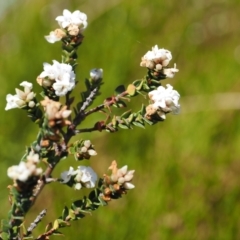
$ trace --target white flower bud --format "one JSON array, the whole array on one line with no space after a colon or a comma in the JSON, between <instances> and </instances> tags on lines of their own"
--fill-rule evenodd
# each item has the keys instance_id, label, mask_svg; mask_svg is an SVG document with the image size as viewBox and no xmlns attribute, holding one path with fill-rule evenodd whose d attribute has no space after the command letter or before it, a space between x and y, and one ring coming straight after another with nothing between
<instances>
[{"instance_id":1,"label":"white flower bud","mask_svg":"<svg viewBox=\"0 0 240 240\"><path fill-rule=\"evenodd\" d=\"M96 81L100 79L102 79L103 73L103 69L99 69L95 68L90 71L90 76L92 80Z\"/></svg>"}]
</instances>

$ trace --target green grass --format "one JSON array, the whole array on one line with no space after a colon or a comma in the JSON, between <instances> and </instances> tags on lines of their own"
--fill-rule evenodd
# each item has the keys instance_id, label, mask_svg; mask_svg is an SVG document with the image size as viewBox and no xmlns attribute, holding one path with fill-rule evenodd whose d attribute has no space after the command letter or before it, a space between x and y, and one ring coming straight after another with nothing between
<instances>
[{"instance_id":1,"label":"green grass","mask_svg":"<svg viewBox=\"0 0 240 240\"><path fill-rule=\"evenodd\" d=\"M139 67L140 58L155 44L170 50L173 56L172 65L175 61L180 71L174 79L163 82L172 84L181 94L180 102L183 113L177 116L167 115L166 121L144 130L135 128L131 131L122 130L114 134L103 133L86 134L81 138L91 138L99 155L90 162L99 174L103 173L113 159L136 170L134 182L136 188L118 201L112 201L109 206L100 209L84 219L73 223L71 227L63 230L66 239L90 239L103 240L107 239L118 240L123 239L160 240L227 240L240 239L240 181L240 118L239 109L233 109L227 99L220 99L215 109L213 98L217 93L238 93L240 89L239 66L240 62L239 51L240 26L239 19L240 5L237 0L225 1L210 0L188 1L149 1L143 0L125 1L103 1L45 0L26 1L22 0L15 3L1 20L0 37L1 56L0 61L1 100L2 117L0 118L1 170L0 218L6 218L9 206L7 186L12 182L6 177L6 171L9 166L18 162L24 152L24 148L35 139L37 128L26 118L25 113L19 110L4 111L6 94L12 92L24 80L33 81L36 89L40 89L34 80L42 70L42 63L60 59L60 44L49 45L43 37L56 27L55 17L61 14L64 8L71 10L79 9L88 15L89 23L83 44L79 50L79 65L77 71L77 77L80 82L88 76L90 68L99 67L104 69L104 85L98 103L112 94L115 87L122 83L126 84L145 75L145 69ZM81 192L74 192L67 188L53 184L44 189L42 196L29 214L29 223L44 207L48 208L48 213L38 233L44 230L45 225L59 215L63 206L78 198ZM131 106L135 109L143 99L139 97L137 102L132 101ZM68 164L65 160L55 173L61 172ZM230 108L225 110L219 109L219 104L225 104ZM99 118L92 118L85 126L91 124ZM75 161L70 159L71 165L77 165ZM57 197L58 201L52 201Z\"/></svg>"}]
</instances>

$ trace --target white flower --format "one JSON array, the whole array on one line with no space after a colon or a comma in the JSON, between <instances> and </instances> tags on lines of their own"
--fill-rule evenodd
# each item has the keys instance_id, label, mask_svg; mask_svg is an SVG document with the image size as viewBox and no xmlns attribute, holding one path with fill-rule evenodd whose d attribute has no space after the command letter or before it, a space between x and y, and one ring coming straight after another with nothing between
<instances>
[{"instance_id":1,"label":"white flower","mask_svg":"<svg viewBox=\"0 0 240 240\"><path fill-rule=\"evenodd\" d=\"M24 89L25 93L30 93L30 91L31 91L33 86L32 83L25 81L24 81L19 85L25 88Z\"/></svg>"},{"instance_id":2,"label":"white flower","mask_svg":"<svg viewBox=\"0 0 240 240\"><path fill-rule=\"evenodd\" d=\"M74 187L76 190L80 190L82 187L91 188L95 187L95 184L97 180L97 175L93 170L91 167L79 166L76 171L75 169L74 171L73 167L70 167L69 170L62 173L61 172L61 177L62 183L66 183L70 181L71 179L75 181Z\"/></svg>"},{"instance_id":3,"label":"white flower","mask_svg":"<svg viewBox=\"0 0 240 240\"><path fill-rule=\"evenodd\" d=\"M79 11L80 10L74 11L72 14L69 10L65 9L64 11L63 9L63 16L59 16L55 19L57 20L60 27L65 28L71 26L69 25L74 25L78 26L81 31L83 31L87 26L87 16L86 14Z\"/></svg>"},{"instance_id":4,"label":"white flower","mask_svg":"<svg viewBox=\"0 0 240 240\"><path fill-rule=\"evenodd\" d=\"M75 172L73 167L70 166L69 170L67 171L62 172L61 174L61 178L63 183L67 183L71 178L75 173L76 175L76 172Z\"/></svg>"},{"instance_id":5,"label":"white flower","mask_svg":"<svg viewBox=\"0 0 240 240\"><path fill-rule=\"evenodd\" d=\"M176 67L176 64L174 64L174 68L167 68L163 69L163 73L165 74L167 78L173 78L176 72L180 72L179 71Z\"/></svg>"},{"instance_id":6,"label":"white flower","mask_svg":"<svg viewBox=\"0 0 240 240\"><path fill-rule=\"evenodd\" d=\"M103 73L103 69L99 69L95 68L90 71L90 76L92 80L96 81L100 79L102 79Z\"/></svg>"},{"instance_id":7,"label":"white flower","mask_svg":"<svg viewBox=\"0 0 240 240\"><path fill-rule=\"evenodd\" d=\"M50 43L54 43L61 40L62 37L61 37L57 35L56 35L55 31L51 31L49 35L45 36L45 39Z\"/></svg>"},{"instance_id":8,"label":"white flower","mask_svg":"<svg viewBox=\"0 0 240 240\"><path fill-rule=\"evenodd\" d=\"M92 188L95 187L95 184L97 180L97 175L93 170L91 167L79 166L78 169L79 170L81 171L81 179L80 181L84 187L88 188Z\"/></svg>"},{"instance_id":9,"label":"white flower","mask_svg":"<svg viewBox=\"0 0 240 240\"><path fill-rule=\"evenodd\" d=\"M179 106L178 101L180 97L179 93L175 90L173 90L173 87L169 84L167 84L167 88L166 89L162 86L158 87L157 89L152 91L148 94L150 98L153 102L153 107L158 109L162 111L163 113L163 119L165 116L164 112L165 113L172 112L175 114L179 113L180 109L180 104Z\"/></svg>"},{"instance_id":10,"label":"white flower","mask_svg":"<svg viewBox=\"0 0 240 240\"><path fill-rule=\"evenodd\" d=\"M59 96L63 96L65 95L75 87L75 74L73 70L72 71L72 66L68 64L60 63L58 61L54 60L52 65L45 63L43 64L44 68L44 70L39 76L39 78L45 78L49 79L53 81L53 85L52 85L56 95Z\"/></svg>"},{"instance_id":11,"label":"white flower","mask_svg":"<svg viewBox=\"0 0 240 240\"><path fill-rule=\"evenodd\" d=\"M15 108L19 108L19 104L17 104L17 103L19 99L17 95L7 94L6 98L7 104L5 108L5 110L9 110Z\"/></svg>"},{"instance_id":12,"label":"white flower","mask_svg":"<svg viewBox=\"0 0 240 240\"><path fill-rule=\"evenodd\" d=\"M36 164L32 161L28 161L28 160L25 162L20 162L19 165L15 165L8 168L8 173L7 171L8 176L14 180L18 180L24 182L26 182L30 177L34 176L38 176L42 173L42 169L41 168L37 168Z\"/></svg>"},{"instance_id":13,"label":"white flower","mask_svg":"<svg viewBox=\"0 0 240 240\"><path fill-rule=\"evenodd\" d=\"M159 70L163 69L162 68L162 67L166 67L168 65L172 58L172 55L170 51L163 48L161 49L160 50L156 44L153 48L152 46L152 50L147 52L142 58L142 60L140 64L140 66L145 67L152 69L156 68L155 67Z\"/></svg>"},{"instance_id":14,"label":"white flower","mask_svg":"<svg viewBox=\"0 0 240 240\"><path fill-rule=\"evenodd\" d=\"M31 92L32 88L32 83L26 82L28 81L24 81L19 85L23 87L24 87L24 91L17 89L17 88L15 89L16 93L15 95L9 94L7 94L6 98L7 104L5 108L5 110L7 110L15 108L20 108L26 106L27 104L30 108L35 106L36 105L32 103L34 98L36 94L33 92Z\"/></svg>"},{"instance_id":15,"label":"white flower","mask_svg":"<svg viewBox=\"0 0 240 240\"><path fill-rule=\"evenodd\" d=\"M44 78L46 77L50 79L51 80L55 80L58 76L58 66L60 63L55 60L53 60L53 65L52 65L48 63L43 63L43 67L44 71L39 75L40 78Z\"/></svg>"},{"instance_id":16,"label":"white flower","mask_svg":"<svg viewBox=\"0 0 240 240\"><path fill-rule=\"evenodd\" d=\"M65 80L60 81L56 81L53 85L53 89L55 90L55 94L58 96L64 96L70 91L74 88L75 84L71 82L70 83L68 78L63 79Z\"/></svg>"}]
</instances>

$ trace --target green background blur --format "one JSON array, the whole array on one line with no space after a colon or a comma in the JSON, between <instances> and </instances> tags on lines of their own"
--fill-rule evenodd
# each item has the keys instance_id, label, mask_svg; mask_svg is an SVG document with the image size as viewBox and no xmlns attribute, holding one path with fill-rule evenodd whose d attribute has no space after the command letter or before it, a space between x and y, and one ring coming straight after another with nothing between
<instances>
[{"instance_id":1,"label":"green background blur","mask_svg":"<svg viewBox=\"0 0 240 240\"><path fill-rule=\"evenodd\" d=\"M181 0L177 1L137 0L87 0L27 0L8 1L13 4L5 9L7 0L0 0L0 98L1 117L0 122L0 170L0 219L6 217L9 207L7 185L12 184L5 174L9 165L17 164L24 152L24 148L34 140L37 133L37 127L28 120L24 111L18 110L4 111L6 103L5 98L7 93L14 93L14 88L25 80L34 82L35 91L41 91L35 80L42 70L43 61L51 63L52 59L60 60L60 43L51 45L42 38L58 26L54 18L62 14L62 10L66 8L72 11L78 9L87 14L89 25L84 34L85 38L79 50L79 65L77 69L77 79L82 83L92 67L104 68L104 78L103 93L96 104L112 94L115 87L122 83L126 85L137 78L142 78L147 71L139 66L141 57L156 44L161 48L169 49L173 54L172 67L175 61L180 71L173 79L163 81L163 85L169 83L182 94L180 101L182 112L177 116L169 114L166 121L145 129L122 130L112 135L106 132L81 135L85 139L91 139L99 155L89 162L100 175L105 171L113 159L117 159L119 166L127 165L136 171L134 182L136 188L118 201L112 201L108 207L101 208L83 220L73 223L72 227L64 229L65 239L74 239L119 240L124 239L163 240L167 239L182 240L203 240L207 239L226 240L240 239L240 50L240 0ZM77 199L83 193L57 184L51 184L45 188L37 202L28 215L28 224L44 208L48 209L47 215L36 233L40 234L47 223L60 215L62 207ZM56 176L69 165L77 166L76 160L70 159L56 169ZM89 127L104 115L96 115L83 124ZM141 97L130 103L134 110L144 101ZM84 84L80 83L77 88L81 91ZM53 237L50 239L61 239L61 237Z\"/></svg>"}]
</instances>

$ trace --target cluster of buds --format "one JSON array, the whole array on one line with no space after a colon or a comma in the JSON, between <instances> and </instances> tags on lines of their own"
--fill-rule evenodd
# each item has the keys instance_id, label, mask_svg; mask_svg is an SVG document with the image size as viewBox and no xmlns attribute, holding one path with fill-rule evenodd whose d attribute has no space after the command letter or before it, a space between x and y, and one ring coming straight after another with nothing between
<instances>
[{"instance_id":1,"label":"cluster of buds","mask_svg":"<svg viewBox=\"0 0 240 240\"><path fill-rule=\"evenodd\" d=\"M18 184L18 181L22 182L26 182L33 179L33 178L38 179L39 177L42 173L42 168L37 168L37 164L40 162L39 157L40 156L32 151L31 151L27 157L26 156L26 161L22 161L18 164L20 165L16 165L9 167L7 173L9 178L13 179L16 185Z\"/></svg>"},{"instance_id":2,"label":"cluster of buds","mask_svg":"<svg viewBox=\"0 0 240 240\"><path fill-rule=\"evenodd\" d=\"M87 16L86 14L79 11L80 10L75 11L72 13L68 10L64 9L66 10L63 10L63 15L56 18L56 20L61 28L54 31L51 31L49 35L44 37L46 40L51 43L56 43L54 42L59 41L63 38L69 35L69 36L74 37L82 33L86 28L88 24L87 21Z\"/></svg>"},{"instance_id":3,"label":"cluster of buds","mask_svg":"<svg viewBox=\"0 0 240 240\"><path fill-rule=\"evenodd\" d=\"M90 140L80 140L82 141L77 141L69 148L69 152L70 154L74 154L75 159L77 160L90 159L91 156L96 156L97 154L97 153L94 148L94 146L91 142Z\"/></svg>"},{"instance_id":4,"label":"cluster of buds","mask_svg":"<svg viewBox=\"0 0 240 240\"><path fill-rule=\"evenodd\" d=\"M175 90L173 90L173 87L169 84L167 84L167 88L162 87L164 86L159 86L157 89L152 91L148 94L151 101L151 104L146 107L146 113L145 117L151 120L155 120L154 119L158 120L159 116L163 121L166 117L167 116L164 114L171 112L174 114L178 114L180 110L180 106L178 102L178 101L180 97L179 93Z\"/></svg>"},{"instance_id":5,"label":"cluster of buds","mask_svg":"<svg viewBox=\"0 0 240 240\"><path fill-rule=\"evenodd\" d=\"M165 49L159 49L157 45L156 44L153 48L152 46L152 51L148 51L142 58L141 61L140 66L145 67L146 67L151 70L153 70L157 73L162 73L165 77L169 78L173 78L175 74L175 73L179 71L176 67L176 64L174 64L174 68L168 68L168 64L169 64L172 58L172 55L170 51Z\"/></svg>"},{"instance_id":6,"label":"cluster of buds","mask_svg":"<svg viewBox=\"0 0 240 240\"><path fill-rule=\"evenodd\" d=\"M47 97L45 97L45 98L42 102L41 100L41 105L44 107L45 115L48 120L48 126L52 128L53 128L56 126L62 126L60 127L66 126L71 124L71 122L65 118L67 118L70 116L71 112L71 110L69 110L68 111L67 106L62 106L60 102L57 102L52 100Z\"/></svg>"},{"instance_id":7,"label":"cluster of buds","mask_svg":"<svg viewBox=\"0 0 240 240\"><path fill-rule=\"evenodd\" d=\"M15 95L9 94L7 94L6 98L7 104L5 108L5 110L9 110L15 108L24 108L22 107L33 108L35 105L35 98L36 94L30 90L32 90L32 83L26 82L28 81L24 81L19 85L23 87L24 87L24 91L17 89L17 88L15 89L16 93Z\"/></svg>"},{"instance_id":8,"label":"cluster of buds","mask_svg":"<svg viewBox=\"0 0 240 240\"><path fill-rule=\"evenodd\" d=\"M60 178L61 183L67 184L68 186L72 187L77 190L79 190L84 187L87 188L94 188L97 180L97 175L93 170L91 167L81 166L79 166L75 171L73 167L68 168L70 169L69 170L62 173L61 174L61 180Z\"/></svg>"},{"instance_id":9,"label":"cluster of buds","mask_svg":"<svg viewBox=\"0 0 240 240\"><path fill-rule=\"evenodd\" d=\"M51 89L52 88L56 96L64 96L75 87L75 74L73 70L71 65L63 63L59 63L58 61L54 60L53 59L53 64L45 63L43 65L44 71L38 76L37 81L39 85L45 88Z\"/></svg>"},{"instance_id":10,"label":"cluster of buds","mask_svg":"<svg viewBox=\"0 0 240 240\"><path fill-rule=\"evenodd\" d=\"M100 196L104 201L109 201L113 198L116 198L121 195L127 192L126 191L134 188L135 186L130 182L133 178L135 170L129 170L128 172L128 167L127 165L119 169L117 168L117 164L115 160L114 160L109 168L111 171L112 169L112 174L109 176L105 174L104 173L103 180L103 184L104 188Z\"/></svg>"}]
</instances>

